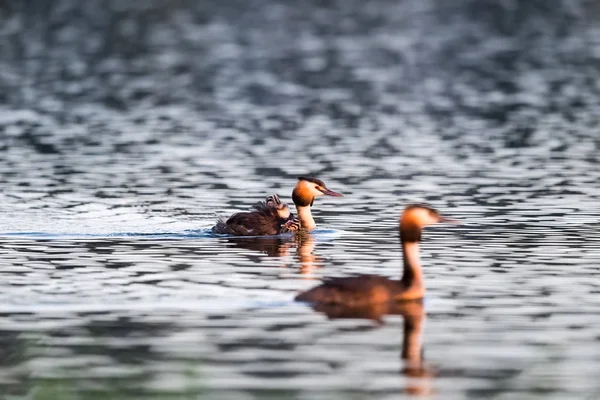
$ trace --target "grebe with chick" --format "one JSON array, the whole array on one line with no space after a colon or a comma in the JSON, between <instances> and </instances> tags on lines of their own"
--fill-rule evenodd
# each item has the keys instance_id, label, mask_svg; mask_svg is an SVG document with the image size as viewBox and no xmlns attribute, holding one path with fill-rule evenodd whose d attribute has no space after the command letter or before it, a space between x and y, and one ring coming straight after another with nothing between
<instances>
[{"instance_id":1,"label":"grebe with chick","mask_svg":"<svg viewBox=\"0 0 600 400\"><path fill-rule=\"evenodd\" d=\"M294 231L299 229L299 222L290 211L288 205L280 200L276 193L266 197L265 201L255 205L253 211L235 213L228 218L219 220L216 225L212 228L213 233L222 234L229 234L239 236L255 236L274 235Z\"/></svg>"},{"instance_id":2,"label":"grebe with chick","mask_svg":"<svg viewBox=\"0 0 600 400\"><path fill-rule=\"evenodd\" d=\"M420 204L414 204L406 207L401 216L399 226L401 244L403 256L403 275L400 280L387 278L377 275L360 275L351 277L335 278L326 279L323 284L300 294L296 297L297 301L326 304L340 304L348 306L357 306L398 301L419 300L425 295L425 287L421 267L419 251L422 229L426 226L441 222L457 223L457 221L444 217L436 210L426 205Z\"/></svg>"},{"instance_id":3,"label":"grebe with chick","mask_svg":"<svg viewBox=\"0 0 600 400\"><path fill-rule=\"evenodd\" d=\"M311 231L315 229L316 225L312 216L311 210L315 197L325 195L336 197L342 197L343 195L327 188L323 181L310 177L299 177L297 183L292 192L292 198L298 213L297 217L291 213L287 204L282 202L276 194L267 196L266 200L255 205L253 211L236 213L226 219L220 219L212 229L212 233L242 236L256 236L273 235L300 230Z\"/></svg>"}]
</instances>

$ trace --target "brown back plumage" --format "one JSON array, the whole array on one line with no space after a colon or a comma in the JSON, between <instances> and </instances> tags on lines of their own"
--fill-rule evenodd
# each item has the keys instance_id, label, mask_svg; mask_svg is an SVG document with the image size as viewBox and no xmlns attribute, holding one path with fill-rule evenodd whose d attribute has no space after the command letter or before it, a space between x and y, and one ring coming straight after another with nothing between
<instances>
[{"instance_id":1,"label":"brown back plumage","mask_svg":"<svg viewBox=\"0 0 600 400\"><path fill-rule=\"evenodd\" d=\"M226 220L219 220L216 225L212 228L213 233L222 234L227 234L239 236L256 236L275 235L294 230L295 215L287 213L281 214L282 206L287 207L286 203L281 203L279 199L276 195L270 195L265 202L260 202L253 206L253 210L248 212L241 212L233 214ZM282 218L282 215L288 215L288 218ZM289 220L291 223L286 224Z\"/></svg>"},{"instance_id":2,"label":"brown back plumage","mask_svg":"<svg viewBox=\"0 0 600 400\"><path fill-rule=\"evenodd\" d=\"M332 278L324 280L323 284L298 295L295 300L313 303L336 304L343 304L351 306L358 306L370 303L382 303L394 300L394 294L401 292L404 288L401 282L393 280L377 275L358 275L353 277L341 278Z\"/></svg>"}]
</instances>

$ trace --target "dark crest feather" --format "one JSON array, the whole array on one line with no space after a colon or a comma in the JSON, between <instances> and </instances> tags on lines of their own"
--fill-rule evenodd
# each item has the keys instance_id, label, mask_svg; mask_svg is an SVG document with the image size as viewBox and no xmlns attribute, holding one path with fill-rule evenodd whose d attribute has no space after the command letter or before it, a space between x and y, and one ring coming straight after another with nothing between
<instances>
[{"instance_id":1,"label":"dark crest feather","mask_svg":"<svg viewBox=\"0 0 600 400\"><path fill-rule=\"evenodd\" d=\"M298 180L302 180L310 182L315 183L320 186L325 187L327 187L326 186L323 181L322 181L319 179L311 177L300 176L299 178L298 176Z\"/></svg>"},{"instance_id":2,"label":"dark crest feather","mask_svg":"<svg viewBox=\"0 0 600 400\"><path fill-rule=\"evenodd\" d=\"M405 211L408 210L415 208L421 208L429 210L429 211L434 213L437 215L439 215L439 213L436 209L432 207L427 204L423 203L415 203L413 204L408 205L405 207Z\"/></svg>"}]
</instances>

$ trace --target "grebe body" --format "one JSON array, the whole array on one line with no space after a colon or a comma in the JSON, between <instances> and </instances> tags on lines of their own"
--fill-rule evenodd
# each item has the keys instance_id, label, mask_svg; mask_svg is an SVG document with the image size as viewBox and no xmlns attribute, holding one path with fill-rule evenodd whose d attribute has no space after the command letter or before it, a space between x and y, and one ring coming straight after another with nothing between
<instances>
[{"instance_id":1,"label":"grebe body","mask_svg":"<svg viewBox=\"0 0 600 400\"><path fill-rule=\"evenodd\" d=\"M228 234L238 236L256 236L275 235L293 231L299 229L299 223L293 214L291 214L287 204L282 202L276 194L267 196L264 202L260 202L254 206L253 211L235 213L228 218L219 220L216 225L212 228L213 233L222 234Z\"/></svg>"}]
</instances>

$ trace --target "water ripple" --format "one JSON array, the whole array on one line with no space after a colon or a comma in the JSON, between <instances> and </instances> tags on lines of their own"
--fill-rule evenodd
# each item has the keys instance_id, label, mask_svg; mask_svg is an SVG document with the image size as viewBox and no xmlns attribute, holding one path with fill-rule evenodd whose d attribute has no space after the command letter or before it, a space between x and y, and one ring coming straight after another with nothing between
<instances>
[{"instance_id":1,"label":"water ripple","mask_svg":"<svg viewBox=\"0 0 600 400\"><path fill-rule=\"evenodd\" d=\"M8 396L160 398L336 398L436 394L444 398L596 398L598 365L600 249L598 106L599 8L588 1L522 2L458 0L449 4L429 1L303 2L292 5L263 0L247 4L228 0L213 4L59 1L2 7L0 17L0 391ZM315 286L321 278L367 272L395 278L402 272L396 219L406 203L426 201L464 224L432 227L424 234L423 261L428 291L421 321L405 310L368 310L345 320L292 301L297 292ZM319 230L307 237L231 238L209 233L217 217L246 209L273 191L289 202L296 175L316 175L345 198L317 198L314 211ZM403 348L415 332L421 334L425 359L403 359Z\"/></svg>"}]
</instances>

